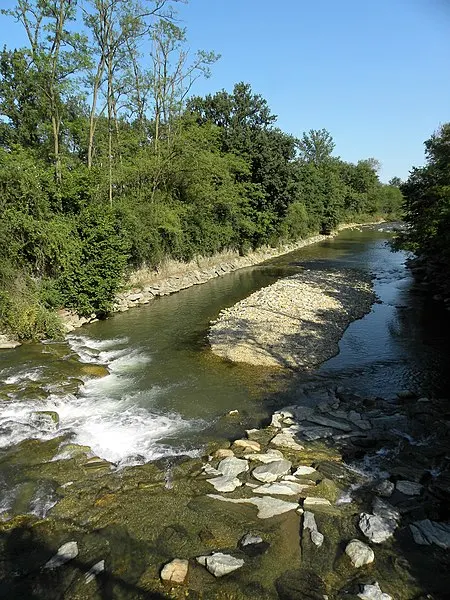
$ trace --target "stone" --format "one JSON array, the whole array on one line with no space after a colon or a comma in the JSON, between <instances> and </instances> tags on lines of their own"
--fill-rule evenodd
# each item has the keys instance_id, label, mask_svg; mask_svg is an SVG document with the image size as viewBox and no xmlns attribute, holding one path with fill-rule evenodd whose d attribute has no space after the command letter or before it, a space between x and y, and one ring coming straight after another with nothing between
<instances>
[{"instance_id":1,"label":"stone","mask_svg":"<svg viewBox=\"0 0 450 600\"><path fill-rule=\"evenodd\" d=\"M7 335L2 334L1 336L0 334L0 349L13 349L22 345L21 342L18 341L11 338Z\"/></svg>"},{"instance_id":2,"label":"stone","mask_svg":"<svg viewBox=\"0 0 450 600\"><path fill-rule=\"evenodd\" d=\"M400 492L405 495L412 496L416 496L421 494L423 487L421 484L406 480L399 480L396 484L396 489Z\"/></svg>"},{"instance_id":3,"label":"stone","mask_svg":"<svg viewBox=\"0 0 450 600\"><path fill-rule=\"evenodd\" d=\"M313 473L317 473L316 469L312 467L300 465L293 474L296 477L313 474Z\"/></svg>"},{"instance_id":4,"label":"stone","mask_svg":"<svg viewBox=\"0 0 450 600\"><path fill-rule=\"evenodd\" d=\"M353 539L348 543L346 547L345 552L350 559L354 567L358 568L364 565L372 563L374 561L375 557L373 550L366 544L359 540Z\"/></svg>"},{"instance_id":5,"label":"stone","mask_svg":"<svg viewBox=\"0 0 450 600\"><path fill-rule=\"evenodd\" d=\"M329 418L323 415L312 415L308 418L308 422L324 426L325 427L329 427L347 432L351 431L352 427L347 423L340 422Z\"/></svg>"},{"instance_id":6,"label":"stone","mask_svg":"<svg viewBox=\"0 0 450 600\"><path fill-rule=\"evenodd\" d=\"M300 484L295 482L285 481L280 481L282 482L268 483L261 486L254 488L254 492L259 494L278 495L298 495L302 493L304 489L310 486Z\"/></svg>"},{"instance_id":7,"label":"stone","mask_svg":"<svg viewBox=\"0 0 450 600\"><path fill-rule=\"evenodd\" d=\"M260 452L261 448L260 444L256 441L247 439L239 439L234 441L233 446L237 448L241 449L246 452Z\"/></svg>"},{"instance_id":8,"label":"stone","mask_svg":"<svg viewBox=\"0 0 450 600\"><path fill-rule=\"evenodd\" d=\"M47 432L52 433L58 430L59 426L59 414L55 411L35 411L31 413L30 418L31 424L37 428L43 430Z\"/></svg>"},{"instance_id":9,"label":"stone","mask_svg":"<svg viewBox=\"0 0 450 600\"><path fill-rule=\"evenodd\" d=\"M393 534L396 528L396 523L392 520L388 520L373 514L362 513L360 516L359 526L363 534L370 540L375 543L381 543L392 537Z\"/></svg>"},{"instance_id":10,"label":"stone","mask_svg":"<svg viewBox=\"0 0 450 600\"><path fill-rule=\"evenodd\" d=\"M243 484L237 477L231 476L223 476L219 477L216 477L212 479L208 479L207 482L211 484L217 491L222 492L232 492L238 487L242 486Z\"/></svg>"},{"instance_id":11,"label":"stone","mask_svg":"<svg viewBox=\"0 0 450 600\"><path fill-rule=\"evenodd\" d=\"M245 455L244 458L251 460L255 460L262 463L266 464L277 461L281 459L284 459L284 455L280 451L273 449L269 449L266 453L258 454L253 454Z\"/></svg>"},{"instance_id":12,"label":"stone","mask_svg":"<svg viewBox=\"0 0 450 600\"><path fill-rule=\"evenodd\" d=\"M233 556L218 552L208 556L201 556L196 559L201 565L205 566L208 571L216 577L221 577L230 573L240 568L244 565L244 560L235 558Z\"/></svg>"},{"instance_id":13,"label":"stone","mask_svg":"<svg viewBox=\"0 0 450 600\"><path fill-rule=\"evenodd\" d=\"M302 445L295 441L292 434L289 433L285 431L278 434L273 438L271 439L270 443L275 446L297 451L305 449Z\"/></svg>"},{"instance_id":14,"label":"stone","mask_svg":"<svg viewBox=\"0 0 450 600\"><path fill-rule=\"evenodd\" d=\"M93 565L89 571L85 574L85 584L87 584L94 580L97 575L104 571L105 567L105 560L101 560Z\"/></svg>"},{"instance_id":15,"label":"stone","mask_svg":"<svg viewBox=\"0 0 450 600\"><path fill-rule=\"evenodd\" d=\"M243 459L239 459L233 456L225 458L219 463L217 469L221 474L225 476L234 477L241 473L248 471L249 468L247 460Z\"/></svg>"},{"instance_id":16,"label":"stone","mask_svg":"<svg viewBox=\"0 0 450 600\"><path fill-rule=\"evenodd\" d=\"M395 487L394 483L389 480L385 480L380 482L379 482L375 488L375 492L379 495L383 497L390 497L394 491Z\"/></svg>"},{"instance_id":17,"label":"stone","mask_svg":"<svg viewBox=\"0 0 450 600\"><path fill-rule=\"evenodd\" d=\"M250 533L246 533L241 539L238 544L239 548L244 552L250 556L255 556L263 554L269 547L270 545L269 543L264 541L262 537L258 535L254 535Z\"/></svg>"},{"instance_id":18,"label":"stone","mask_svg":"<svg viewBox=\"0 0 450 600\"><path fill-rule=\"evenodd\" d=\"M317 426L315 427L311 427L303 428L301 433L304 438L309 441L313 441L333 436L333 429L322 426Z\"/></svg>"},{"instance_id":19,"label":"stone","mask_svg":"<svg viewBox=\"0 0 450 600\"><path fill-rule=\"evenodd\" d=\"M292 464L291 462L285 459L281 459L256 467L252 472L252 476L259 481L266 483L269 483L275 481L280 477L290 472Z\"/></svg>"},{"instance_id":20,"label":"stone","mask_svg":"<svg viewBox=\"0 0 450 600\"><path fill-rule=\"evenodd\" d=\"M234 456L234 454L233 450L224 448L219 448L214 454L214 458L219 459L221 459Z\"/></svg>"},{"instance_id":21,"label":"stone","mask_svg":"<svg viewBox=\"0 0 450 600\"><path fill-rule=\"evenodd\" d=\"M277 413L276 413L272 415L270 426L276 428L281 429L283 425L283 417L281 414Z\"/></svg>"},{"instance_id":22,"label":"stone","mask_svg":"<svg viewBox=\"0 0 450 600\"><path fill-rule=\"evenodd\" d=\"M230 410L227 414L227 416L237 416L239 415L239 411L236 409L232 410Z\"/></svg>"},{"instance_id":23,"label":"stone","mask_svg":"<svg viewBox=\"0 0 450 600\"><path fill-rule=\"evenodd\" d=\"M161 571L160 577L164 581L168 582L172 584L183 584L187 577L189 564L188 560L175 558L170 562L165 565Z\"/></svg>"},{"instance_id":24,"label":"stone","mask_svg":"<svg viewBox=\"0 0 450 600\"><path fill-rule=\"evenodd\" d=\"M43 568L52 570L58 568L64 564L75 558L78 554L78 546L76 541L71 541L64 544L58 549L57 554L47 561Z\"/></svg>"},{"instance_id":25,"label":"stone","mask_svg":"<svg viewBox=\"0 0 450 600\"><path fill-rule=\"evenodd\" d=\"M434 544L446 550L450 548L450 523L434 522L426 518L425 520L417 521L411 524L410 527L415 543L422 545L429 545Z\"/></svg>"},{"instance_id":26,"label":"stone","mask_svg":"<svg viewBox=\"0 0 450 600\"><path fill-rule=\"evenodd\" d=\"M217 469L216 469L209 464L205 464L203 467L203 471L208 475L214 477L218 477L224 475Z\"/></svg>"},{"instance_id":27,"label":"stone","mask_svg":"<svg viewBox=\"0 0 450 600\"><path fill-rule=\"evenodd\" d=\"M374 498L372 506L372 510L373 514L379 517L396 522L400 521L400 514L398 510L393 507L390 503L379 498Z\"/></svg>"},{"instance_id":28,"label":"stone","mask_svg":"<svg viewBox=\"0 0 450 600\"><path fill-rule=\"evenodd\" d=\"M228 498L218 495L212 494L208 494L208 497L227 502L239 504L250 504L256 506L258 509L258 518L265 519L287 512L299 509L298 503L289 502L271 497L269 496L261 498L253 497L249 498L235 499Z\"/></svg>"},{"instance_id":29,"label":"stone","mask_svg":"<svg viewBox=\"0 0 450 600\"><path fill-rule=\"evenodd\" d=\"M324 498L320 497L306 497L303 501L303 505L304 509L308 508L312 507L311 508L319 506L331 506L331 502L328 500Z\"/></svg>"},{"instance_id":30,"label":"stone","mask_svg":"<svg viewBox=\"0 0 450 600\"><path fill-rule=\"evenodd\" d=\"M316 546L320 548L323 544L324 538L323 534L319 532L316 524L315 517L313 513L309 511L305 511L303 518L304 518L303 523L303 530L309 530L310 532L311 540Z\"/></svg>"},{"instance_id":31,"label":"stone","mask_svg":"<svg viewBox=\"0 0 450 600\"><path fill-rule=\"evenodd\" d=\"M357 596L362 600L392 600L391 596L385 593L383 593L377 581L373 585L369 584L362 585L362 591Z\"/></svg>"}]
</instances>

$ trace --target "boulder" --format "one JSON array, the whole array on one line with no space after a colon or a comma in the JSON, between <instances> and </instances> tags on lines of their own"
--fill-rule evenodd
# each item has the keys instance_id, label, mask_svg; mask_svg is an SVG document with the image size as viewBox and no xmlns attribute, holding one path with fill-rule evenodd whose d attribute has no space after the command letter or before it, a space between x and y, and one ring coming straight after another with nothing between
<instances>
[{"instance_id":1,"label":"boulder","mask_svg":"<svg viewBox=\"0 0 450 600\"><path fill-rule=\"evenodd\" d=\"M188 571L188 560L175 558L170 562L165 565L161 571L160 577L163 581L168 582L172 584L183 584L186 579Z\"/></svg>"},{"instance_id":2,"label":"boulder","mask_svg":"<svg viewBox=\"0 0 450 600\"><path fill-rule=\"evenodd\" d=\"M292 464L291 462L285 459L280 459L257 467L253 470L252 475L257 480L265 483L269 483L275 481L280 477L290 472Z\"/></svg>"},{"instance_id":3,"label":"boulder","mask_svg":"<svg viewBox=\"0 0 450 600\"><path fill-rule=\"evenodd\" d=\"M369 564L373 562L375 557L373 550L366 544L359 540L353 539L348 543L346 547L345 552L350 559L354 567L358 568L364 565Z\"/></svg>"},{"instance_id":4,"label":"boulder","mask_svg":"<svg viewBox=\"0 0 450 600\"><path fill-rule=\"evenodd\" d=\"M235 558L235 557L220 552L216 552L209 556L201 556L196 559L202 565L206 567L208 571L216 577L221 577L230 573L240 568L244 565L244 560Z\"/></svg>"}]
</instances>

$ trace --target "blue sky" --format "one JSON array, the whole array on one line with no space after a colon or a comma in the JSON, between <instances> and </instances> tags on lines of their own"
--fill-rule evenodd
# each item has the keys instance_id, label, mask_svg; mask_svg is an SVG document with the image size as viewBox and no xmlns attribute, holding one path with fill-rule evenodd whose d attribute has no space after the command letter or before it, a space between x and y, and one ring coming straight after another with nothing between
<instances>
[{"instance_id":1,"label":"blue sky","mask_svg":"<svg viewBox=\"0 0 450 600\"><path fill-rule=\"evenodd\" d=\"M410 167L424 163L423 142L441 123L450 121L450 0L283 0L190 0L189 4L178 9L186 28L191 49L213 50L221 54L221 59L212 69L212 78L198 82L194 91L199 94L212 93L222 88L231 91L235 82L242 81L250 83L254 91L266 98L273 112L278 115L278 127L299 137L304 130L327 128L333 136L336 144L335 154L350 162L373 156L382 162L381 178L385 181L395 175L406 178ZM9 48L23 44L22 32L4 17L0 17L0 36ZM14 0L0 0L0 7L12 6Z\"/></svg>"}]
</instances>

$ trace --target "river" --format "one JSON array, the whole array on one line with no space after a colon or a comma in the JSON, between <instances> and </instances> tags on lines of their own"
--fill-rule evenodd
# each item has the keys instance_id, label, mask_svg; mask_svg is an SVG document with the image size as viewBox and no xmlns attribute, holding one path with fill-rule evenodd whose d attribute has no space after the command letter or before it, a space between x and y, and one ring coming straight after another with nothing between
<instances>
[{"instance_id":1,"label":"river","mask_svg":"<svg viewBox=\"0 0 450 600\"><path fill-rule=\"evenodd\" d=\"M17 444L29 438L45 439L62 438L61 454L67 441L91 447L94 454L121 467L182 454L195 455L201 446L211 440L239 435L246 428L262 424L274 409L293 400L299 385L318 383L328 387L344 384L361 394L393 398L399 390L408 389L421 395L444 396L450 392L450 336L449 313L440 305L417 292L405 264L405 252L392 253L387 244L392 227L382 225L345 230L336 237L251 268L247 268L155 301L148 305L87 326L69 335L66 341L24 345L12 351L1 351L0 366L2 409L0 416L0 441L2 464L6 470ZM302 268L321 269L329 265L368 270L373 273L377 301L369 314L349 326L341 340L339 354L312 373L289 373L226 363L211 354L207 344L208 325L224 307L230 306L254 291ZM34 411L56 411L60 417L57 431L37 419ZM1 502L3 511L12 510L11 494L6 481ZM92 376L96 365L106 365L110 373L103 377ZM239 409L239 420L224 419L223 415L234 409Z\"/></svg>"}]
</instances>

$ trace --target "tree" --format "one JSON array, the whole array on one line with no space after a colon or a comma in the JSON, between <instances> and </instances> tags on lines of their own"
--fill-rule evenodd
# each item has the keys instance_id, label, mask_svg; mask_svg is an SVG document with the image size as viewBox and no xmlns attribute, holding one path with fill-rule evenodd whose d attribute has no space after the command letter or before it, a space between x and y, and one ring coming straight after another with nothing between
<instances>
[{"instance_id":1,"label":"tree","mask_svg":"<svg viewBox=\"0 0 450 600\"><path fill-rule=\"evenodd\" d=\"M335 144L331 135L326 129L316 130L311 129L308 133L304 132L301 139L298 143L298 147L301 160L305 162L312 162L316 164L319 164L329 159L335 147Z\"/></svg>"}]
</instances>

